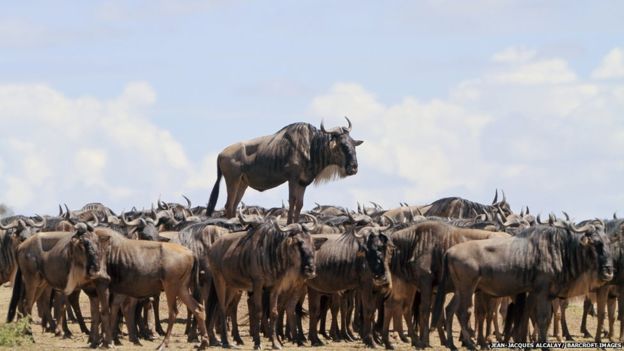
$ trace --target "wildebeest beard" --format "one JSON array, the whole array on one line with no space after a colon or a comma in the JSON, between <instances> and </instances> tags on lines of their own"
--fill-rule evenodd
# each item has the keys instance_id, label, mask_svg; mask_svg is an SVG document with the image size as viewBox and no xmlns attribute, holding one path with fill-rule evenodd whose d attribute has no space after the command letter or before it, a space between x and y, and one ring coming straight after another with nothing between
<instances>
[{"instance_id":1,"label":"wildebeest beard","mask_svg":"<svg viewBox=\"0 0 624 351\"><path fill-rule=\"evenodd\" d=\"M86 257L86 267L85 267L87 275L91 274L91 272L95 272L99 269L99 265L97 261L97 249L91 241L83 239L82 242L84 244Z\"/></svg>"}]
</instances>

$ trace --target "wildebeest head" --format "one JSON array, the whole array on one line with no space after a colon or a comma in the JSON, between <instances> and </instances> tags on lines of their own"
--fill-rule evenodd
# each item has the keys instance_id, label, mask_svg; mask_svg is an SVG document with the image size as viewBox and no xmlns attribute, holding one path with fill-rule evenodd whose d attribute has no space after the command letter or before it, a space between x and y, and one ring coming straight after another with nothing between
<instances>
[{"instance_id":1,"label":"wildebeest head","mask_svg":"<svg viewBox=\"0 0 624 351\"><path fill-rule=\"evenodd\" d=\"M288 250L288 255L291 262L300 262L301 268L301 272L306 279L313 279L316 275L315 245L309 232L313 230L316 223L312 226L305 224L294 223L284 227L281 226L275 222L280 231L288 234L287 244Z\"/></svg>"},{"instance_id":2,"label":"wildebeest head","mask_svg":"<svg viewBox=\"0 0 624 351\"><path fill-rule=\"evenodd\" d=\"M573 231L581 234L580 240L581 244L594 252L597 262L599 278L605 282L613 279L614 271L613 257L611 252L609 239L605 233L603 221L598 220L593 220L579 228L571 226Z\"/></svg>"},{"instance_id":3,"label":"wildebeest head","mask_svg":"<svg viewBox=\"0 0 624 351\"><path fill-rule=\"evenodd\" d=\"M106 246L110 237L106 236L99 236L95 234L93 226L89 223L80 222L74 226L75 230L69 244L69 256L71 263L68 281L65 291L69 295L77 286L89 280L102 279L111 280L105 270L105 264Z\"/></svg>"},{"instance_id":4,"label":"wildebeest head","mask_svg":"<svg viewBox=\"0 0 624 351\"><path fill-rule=\"evenodd\" d=\"M338 127L330 130L326 130L322 122L320 127L322 132L330 135L330 140L329 145L335 164L339 165L344 171L346 175L355 175L358 170L358 163L356 153L356 146L362 145L363 141L359 140L355 140L349 135L352 128L352 122L346 117L348 123L348 127Z\"/></svg>"},{"instance_id":5,"label":"wildebeest head","mask_svg":"<svg viewBox=\"0 0 624 351\"><path fill-rule=\"evenodd\" d=\"M390 269L389 264L393 252L394 246L390 238L384 232L391 226L382 227L372 226L368 226L361 229L355 234L357 238L363 241L360 244L360 251L364 256L373 277L373 283L377 286L385 286L391 284Z\"/></svg>"},{"instance_id":6,"label":"wildebeest head","mask_svg":"<svg viewBox=\"0 0 624 351\"><path fill-rule=\"evenodd\" d=\"M122 221L128 228L128 236L132 238L136 236L137 239L142 240L146 240L157 241L159 232L158 227L159 223L158 216L155 212L152 211L152 216L147 218L141 217L137 218L131 221L127 221L124 214L121 215Z\"/></svg>"},{"instance_id":7,"label":"wildebeest head","mask_svg":"<svg viewBox=\"0 0 624 351\"><path fill-rule=\"evenodd\" d=\"M38 232L45 226L46 222L45 218L38 215L36 217L40 219L40 221L36 222L31 218L24 217L15 219L10 223L4 226L0 221L0 229L5 230L8 234L13 236L21 242L27 239L34 234Z\"/></svg>"},{"instance_id":8,"label":"wildebeest head","mask_svg":"<svg viewBox=\"0 0 624 351\"><path fill-rule=\"evenodd\" d=\"M495 197L494 198L491 206L493 207L495 212L500 214L501 215L503 220L508 216L512 214L513 212L509 204L506 199L506 197L504 191L500 191L502 192L502 197L501 201L498 201L498 193L496 189L495 193Z\"/></svg>"}]
</instances>

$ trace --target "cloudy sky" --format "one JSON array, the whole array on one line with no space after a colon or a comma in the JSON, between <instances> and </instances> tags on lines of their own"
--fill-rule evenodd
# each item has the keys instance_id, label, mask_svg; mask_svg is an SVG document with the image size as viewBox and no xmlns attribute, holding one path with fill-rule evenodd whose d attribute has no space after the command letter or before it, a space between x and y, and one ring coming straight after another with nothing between
<instances>
[{"instance_id":1,"label":"cloudy sky","mask_svg":"<svg viewBox=\"0 0 624 351\"><path fill-rule=\"evenodd\" d=\"M355 207L356 201L375 201L389 208L402 201L421 205L446 196L459 196L488 204L496 188L504 189L514 211L527 204L534 213L565 210L578 219L624 213L624 27L622 2L481 0L473 1L274 1L161 1L9 2L0 15L0 201L19 213L54 213L59 202L74 208L99 200L117 210L148 206L160 196L165 201L181 201L184 193L196 203L206 203L216 176L216 154L230 143L272 133L290 123L300 121L331 126L343 124L345 114L354 122L352 136L366 141L358 150L360 170L356 176L307 190L306 209L317 201ZM247 191L244 202L277 207L287 196L286 186L265 192ZM226 200L223 186L218 207Z\"/></svg>"}]
</instances>

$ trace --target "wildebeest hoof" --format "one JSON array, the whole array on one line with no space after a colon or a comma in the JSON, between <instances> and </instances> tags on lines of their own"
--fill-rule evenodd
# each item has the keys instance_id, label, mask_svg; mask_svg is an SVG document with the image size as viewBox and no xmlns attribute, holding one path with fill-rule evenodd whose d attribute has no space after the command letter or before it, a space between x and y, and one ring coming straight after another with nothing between
<instances>
[{"instance_id":1,"label":"wildebeest hoof","mask_svg":"<svg viewBox=\"0 0 624 351\"><path fill-rule=\"evenodd\" d=\"M583 337L586 338L591 338L593 337L592 334L587 331L584 331L583 333Z\"/></svg>"},{"instance_id":2,"label":"wildebeest hoof","mask_svg":"<svg viewBox=\"0 0 624 351\"><path fill-rule=\"evenodd\" d=\"M207 348L208 346L209 348L209 344L207 340L202 340L200 344L196 346L196 349L201 350L203 350Z\"/></svg>"},{"instance_id":3,"label":"wildebeest hoof","mask_svg":"<svg viewBox=\"0 0 624 351\"><path fill-rule=\"evenodd\" d=\"M393 350L395 349L394 345L390 342L389 341L385 343L385 348L388 350Z\"/></svg>"},{"instance_id":4,"label":"wildebeest hoof","mask_svg":"<svg viewBox=\"0 0 624 351\"><path fill-rule=\"evenodd\" d=\"M228 343L224 343L220 345L222 346L220 347L227 349L237 349L239 348L235 345L233 345Z\"/></svg>"},{"instance_id":5,"label":"wildebeest hoof","mask_svg":"<svg viewBox=\"0 0 624 351\"><path fill-rule=\"evenodd\" d=\"M283 348L278 344L280 343L273 343L272 345L272 349L275 350L280 350Z\"/></svg>"},{"instance_id":6,"label":"wildebeest hoof","mask_svg":"<svg viewBox=\"0 0 624 351\"><path fill-rule=\"evenodd\" d=\"M314 339L316 340L311 340L311 345L315 347L320 347L324 346L324 343L319 339Z\"/></svg>"},{"instance_id":7,"label":"wildebeest hoof","mask_svg":"<svg viewBox=\"0 0 624 351\"><path fill-rule=\"evenodd\" d=\"M254 350L262 350L262 344L258 343L254 344Z\"/></svg>"},{"instance_id":8,"label":"wildebeest hoof","mask_svg":"<svg viewBox=\"0 0 624 351\"><path fill-rule=\"evenodd\" d=\"M237 345L241 346L244 345L244 342L240 336L236 336L238 337L234 337L233 339L236 344Z\"/></svg>"},{"instance_id":9,"label":"wildebeest hoof","mask_svg":"<svg viewBox=\"0 0 624 351\"><path fill-rule=\"evenodd\" d=\"M399 335L399 339L404 343L409 343L410 341L409 339L404 333L400 333Z\"/></svg>"}]
</instances>

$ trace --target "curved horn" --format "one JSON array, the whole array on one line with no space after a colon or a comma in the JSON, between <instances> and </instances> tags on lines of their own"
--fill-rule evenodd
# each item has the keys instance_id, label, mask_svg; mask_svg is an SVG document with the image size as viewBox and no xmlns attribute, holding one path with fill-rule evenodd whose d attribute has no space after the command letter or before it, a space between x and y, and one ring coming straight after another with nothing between
<instances>
[{"instance_id":1,"label":"curved horn","mask_svg":"<svg viewBox=\"0 0 624 351\"><path fill-rule=\"evenodd\" d=\"M554 214L550 213L549 215L549 219L548 223L551 225L553 225L556 220L556 216Z\"/></svg>"},{"instance_id":2,"label":"curved horn","mask_svg":"<svg viewBox=\"0 0 624 351\"><path fill-rule=\"evenodd\" d=\"M64 206L66 210L66 214L69 218L71 212L68 207L66 203L64 203Z\"/></svg>"},{"instance_id":3,"label":"curved horn","mask_svg":"<svg viewBox=\"0 0 624 351\"><path fill-rule=\"evenodd\" d=\"M38 228L42 228L44 227L46 223L46 219L41 216L37 214L34 216L40 219L39 223L34 222L31 218L27 219L27 223L32 227Z\"/></svg>"},{"instance_id":4,"label":"curved horn","mask_svg":"<svg viewBox=\"0 0 624 351\"><path fill-rule=\"evenodd\" d=\"M501 203L506 203L506 198L505 193L503 189L501 189L502 196L502 200Z\"/></svg>"},{"instance_id":5,"label":"curved horn","mask_svg":"<svg viewBox=\"0 0 624 351\"><path fill-rule=\"evenodd\" d=\"M192 205L191 201L187 196L183 195L181 196L186 200L187 204L187 208L190 210Z\"/></svg>"},{"instance_id":6,"label":"curved horn","mask_svg":"<svg viewBox=\"0 0 624 351\"><path fill-rule=\"evenodd\" d=\"M571 230L578 233L582 233L595 230L595 228L592 224L588 223L579 228L577 227L572 223L570 223L570 226L569 226Z\"/></svg>"},{"instance_id":7,"label":"curved horn","mask_svg":"<svg viewBox=\"0 0 624 351\"><path fill-rule=\"evenodd\" d=\"M327 132L324 126L324 122L322 119L320 126L321 131L325 133L327 133Z\"/></svg>"},{"instance_id":8,"label":"curved horn","mask_svg":"<svg viewBox=\"0 0 624 351\"><path fill-rule=\"evenodd\" d=\"M495 192L495 196L493 200L492 205L496 204L498 199L498 192L496 188Z\"/></svg>"},{"instance_id":9,"label":"curved horn","mask_svg":"<svg viewBox=\"0 0 624 351\"><path fill-rule=\"evenodd\" d=\"M616 220L618 219L616 212L614 212L613 215L613 219Z\"/></svg>"},{"instance_id":10,"label":"curved horn","mask_svg":"<svg viewBox=\"0 0 624 351\"><path fill-rule=\"evenodd\" d=\"M18 223L17 224L17 220L13 220L12 222L7 225L2 224L1 220L0 223L0 229L7 230L11 229L16 227Z\"/></svg>"},{"instance_id":11,"label":"curved horn","mask_svg":"<svg viewBox=\"0 0 624 351\"><path fill-rule=\"evenodd\" d=\"M352 129L352 124L348 117L346 116L344 116L348 123L348 125L345 130L346 130L347 133L350 133Z\"/></svg>"},{"instance_id":12,"label":"curved horn","mask_svg":"<svg viewBox=\"0 0 624 351\"><path fill-rule=\"evenodd\" d=\"M306 217L311 219L312 225L305 224L301 224L302 227L305 231L310 232L315 231L318 225L318 220L313 216L309 214L305 213L301 215L304 217Z\"/></svg>"},{"instance_id":13,"label":"curved horn","mask_svg":"<svg viewBox=\"0 0 624 351\"><path fill-rule=\"evenodd\" d=\"M537 223L541 225L545 224L547 223L542 222L540 216L540 214L538 214L536 219Z\"/></svg>"},{"instance_id":14,"label":"curved horn","mask_svg":"<svg viewBox=\"0 0 624 351\"><path fill-rule=\"evenodd\" d=\"M526 206L526 211L525 215L526 215L530 214L530 210L528 206Z\"/></svg>"},{"instance_id":15,"label":"curved horn","mask_svg":"<svg viewBox=\"0 0 624 351\"><path fill-rule=\"evenodd\" d=\"M570 216L564 211L561 212L564 214L564 215L566 219L566 221L570 221Z\"/></svg>"},{"instance_id":16,"label":"curved horn","mask_svg":"<svg viewBox=\"0 0 624 351\"><path fill-rule=\"evenodd\" d=\"M60 204L58 205L59 211L58 217L61 217L63 214L63 210Z\"/></svg>"},{"instance_id":17,"label":"curved horn","mask_svg":"<svg viewBox=\"0 0 624 351\"><path fill-rule=\"evenodd\" d=\"M396 223L391 217L390 217L386 215L382 215L381 218L386 218L388 222L389 222L391 227L397 224Z\"/></svg>"},{"instance_id":18,"label":"curved horn","mask_svg":"<svg viewBox=\"0 0 624 351\"><path fill-rule=\"evenodd\" d=\"M140 219L142 219L143 218L138 218L132 221L128 222L125 216L125 214L123 211L120 216L122 220L122 223L127 226L138 226L140 223Z\"/></svg>"},{"instance_id":19,"label":"curved horn","mask_svg":"<svg viewBox=\"0 0 624 351\"><path fill-rule=\"evenodd\" d=\"M93 230L93 228L97 227L99 223L99 219L97 215L93 214L94 222L87 222L87 227L89 228L90 226L90 230Z\"/></svg>"},{"instance_id":20,"label":"curved horn","mask_svg":"<svg viewBox=\"0 0 624 351\"><path fill-rule=\"evenodd\" d=\"M372 201L368 201L376 208L374 209L380 210L383 208L378 204Z\"/></svg>"},{"instance_id":21,"label":"curved horn","mask_svg":"<svg viewBox=\"0 0 624 351\"><path fill-rule=\"evenodd\" d=\"M320 210L321 206L318 202L315 202L315 204Z\"/></svg>"}]
</instances>

